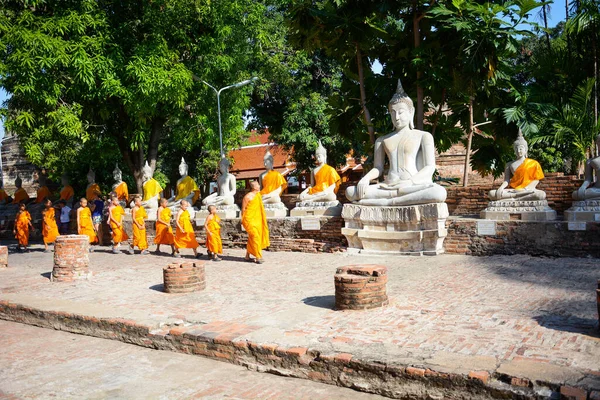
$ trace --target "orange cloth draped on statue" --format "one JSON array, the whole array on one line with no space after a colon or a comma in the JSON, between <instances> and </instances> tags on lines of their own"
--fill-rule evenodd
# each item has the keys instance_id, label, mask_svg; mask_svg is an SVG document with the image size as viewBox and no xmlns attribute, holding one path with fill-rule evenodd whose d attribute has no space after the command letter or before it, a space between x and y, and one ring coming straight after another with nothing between
<instances>
[{"instance_id":1,"label":"orange cloth draped on statue","mask_svg":"<svg viewBox=\"0 0 600 400\"><path fill-rule=\"evenodd\" d=\"M269 231L264 208L260 194L258 192L251 201L249 201L242 217L242 224L247 232L248 234L247 251L258 259L262 259L262 249L266 248L270 245L269 236Z\"/></svg>"},{"instance_id":2,"label":"orange cloth draped on statue","mask_svg":"<svg viewBox=\"0 0 600 400\"><path fill-rule=\"evenodd\" d=\"M18 204L22 201L24 201L29 200L29 196L26 191L22 188L20 188L14 193L13 198L13 204Z\"/></svg>"},{"instance_id":3,"label":"orange cloth draped on statue","mask_svg":"<svg viewBox=\"0 0 600 400\"><path fill-rule=\"evenodd\" d=\"M168 207L164 207L159 213L160 219L168 223L168 225L166 225L157 221L155 227L156 232L155 236L154 243L157 244L173 245L174 241L174 237L171 225L170 226L171 216L171 211Z\"/></svg>"},{"instance_id":4,"label":"orange cloth draped on statue","mask_svg":"<svg viewBox=\"0 0 600 400\"><path fill-rule=\"evenodd\" d=\"M127 184L124 182L122 182L117 186L113 190L117 197L119 201L128 201L129 194Z\"/></svg>"},{"instance_id":5,"label":"orange cloth draped on statue","mask_svg":"<svg viewBox=\"0 0 600 400\"><path fill-rule=\"evenodd\" d=\"M93 244L97 242L98 240L96 233L93 227L93 222L91 216L91 211L87 206L80 211L79 218L79 227L78 231L80 235L86 235L89 239L89 243Z\"/></svg>"},{"instance_id":6,"label":"orange cloth draped on statue","mask_svg":"<svg viewBox=\"0 0 600 400\"><path fill-rule=\"evenodd\" d=\"M190 216L189 212L186 210L182 212L179 218L175 236L174 243L176 248L197 248L199 245L196 239L194 231L191 223ZM181 224L186 233L180 231L179 225Z\"/></svg>"},{"instance_id":7,"label":"orange cloth draped on statue","mask_svg":"<svg viewBox=\"0 0 600 400\"><path fill-rule=\"evenodd\" d=\"M285 191L287 187L287 183L285 179L282 174L274 170L271 170L264 175L262 179L262 190L260 191L261 195L266 195L281 187L281 195Z\"/></svg>"},{"instance_id":8,"label":"orange cloth draped on statue","mask_svg":"<svg viewBox=\"0 0 600 400\"><path fill-rule=\"evenodd\" d=\"M339 175L336 170L332 167L326 164L324 164L315 175L315 185L309 188L309 194L313 194L322 192L330 186L334 184L336 185L334 191L336 194L339 188L341 179Z\"/></svg>"},{"instance_id":9,"label":"orange cloth draped on statue","mask_svg":"<svg viewBox=\"0 0 600 400\"><path fill-rule=\"evenodd\" d=\"M215 254L223 254L221 235L220 233L221 229L219 222L222 220L215 214L211 218L206 225L207 232L206 239L206 244L207 250ZM208 232L212 233L209 236Z\"/></svg>"},{"instance_id":10,"label":"orange cloth draped on statue","mask_svg":"<svg viewBox=\"0 0 600 400\"><path fill-rule=\"evenodd\" d=\"M154 179L152 178L143 184L143 201L147 201L156 196L160 194L163 190L159 183Z\"/></svg>"},{"instance_id":11,"label":"orange cloth draped on statue","mask_svg":"<svg viewBox=\"0 0 600 400\"><path fill-rule=\"evenodd\" d=\"M148 245L146 231L145 229L141 229L135 224L133 224L133 247L137 246L140 250L144 250L148 248ZM139 207L135 213L134 216L135 221L140 225L145 226L145 220L148 216L144 207Z\"/></svg>"},{"instance_id":12,"label":"orange cloth draped on statue","mask_svg":"<svg viewBox=\"0 0 600 400\"><path fill-rule=\"evenodd\" d=\"M43 212L43 220L44 222L42 231L43 239L45 244L54 243L56 239L59 235L54 208L50 208Z\"/></svg>"},{"instance_id":13,"label":"orange cloth draped on statue","mask_svg":"<svg viewBox=\"0 0 600 400\"><path fill-rule=\"evenodd\" d=\"M74 196L74 189L69 185L65 186L64 186L60 193L60 199L58 200L63 200L67 201Z\"/></svg>"},{"instance_id":14,"label":"orange cloth draped on statue","mask_svg":"<svg viewBox=\"0 0 600 400\"><path fill-rule=\"evenodd\" d=\"M112 240L115 245L128 240L129 238L124 229L122 225L118 226L115 222L111 220L110 225L112 232ZM122 206L118 205L120 206L115 206L112 210L112 218L120 224L122 224L123 215L126 213Z\"/></svg>"},{"instance_id":15,"label":"orange cloth draped on statue","mask_svg":"<svg viewBox=\"0 0 600 400\"><path fill-rule=\"evenodd\" d=\"M31 220L31 214L27 211L23 211L18 214L16 219L15 226L16 233L15 236L21 246L28 246L29 240L29 229L30 229L29 225Z\"/></svg>"},{"instance_id":16,"label":"orange cloth draped on statue","mask_svg":"<svg viewBox=\"0 0 600 400\"><path fill-rule=\"evenodd\" d=\"M37 192L37 197L35 201L35 203L41 203L46 197L50 197L51 193L47 186L42 186L44 187L39 188Z\"/></svg>"},{"instance_id":17,"label":"orange cloth draped on statue","mask_svg":"<svg viewBox=\"0 0 600 400\"><path fill-rule=\"evenodd\" d=\"M0 189L0 201L4 201L5 200L9 197L5 190L4 189Z\"/></svg>"},{"instance_id":18,"label":"orange cloth draped on statue","mask_svg":"<svg viewBox=\"0 0 600 400\"><path fill-rule=\"evenodd\" d=\"M94 184L89 185L87 189L86 190L86 199L90 202L91 202L99 197L96 193L97 192L101 192L99 185L96 183L92 183Z\"/></svg>"},{"instance_id":19,"label":"orange cloth draped on statue","mask_svg":"<svg viewBox=\"0 0 600 400\"><path fill-rule=\"evenodd\" d=\"M199 199L200 192L196 183L190 176L186 176L185 178L181 179L181 181L177 183L177 188L176 186L177 194L175 201L180 200L189 196L193 191L194 195L191 201L192 206Z\"/></svg>"},{"instance_id":20,"label":"orange cloth draped on statue","mask_svg":"<svg viewBox=\"0 0 600 400\"><path fill-rule=\"evenodd\" d=\"M536 180L540 180L544 178L544 175L540 164L536 161L532 159L526 158L523 162L515 171L509 183L509 187L516 189L523 189L533 181Z\"/></svg>"}]
</instances>

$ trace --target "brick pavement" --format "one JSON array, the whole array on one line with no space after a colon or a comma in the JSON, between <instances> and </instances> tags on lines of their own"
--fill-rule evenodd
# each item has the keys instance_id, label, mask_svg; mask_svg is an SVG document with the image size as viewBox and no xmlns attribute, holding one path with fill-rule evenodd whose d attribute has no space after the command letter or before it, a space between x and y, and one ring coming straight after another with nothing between
<instances>
[{"instance_id":1,"label":"brick pavement","mask_svg":"<svg viewBox=\"0 0 600 400\"><path fill-rule=\"evenodd\" d=\"M507 383L545 391L558 390L562 384L578 385L588 390L600 390L600 346L595 297L596 282L600 275L600 266L595 259L556 259L521 256L474 257L447 255L430 258L368 258L343 254L266 253L266 263L260 266L242 262L243 251L227 250L224 262L206 264L207 288L202 292L174 296L162 292L162 267L172 261L170 257L113 255L103 251L90 255L90 269L94 274L92 280L73 283L51 283L47 277L52 268L52 255L36 251L26 254L11 254L9 268L0 272L0 299L40 310L50 310L104 318L119 318L150 326L154 334L172 336L201 331L205 336L291 348L310 349L326 354L351 354L354 359L400 364L417 368L402 370L407 375L424 376L428 370L468 375L474 380L484 371L499 385ZM367 262L387 265L389 306L369 311L333 311L334 299L333 276L337 267ZM313 372L312 379L324 380ZM207 355L221 358L213 352Z\"/></svg>"}]
</instances>

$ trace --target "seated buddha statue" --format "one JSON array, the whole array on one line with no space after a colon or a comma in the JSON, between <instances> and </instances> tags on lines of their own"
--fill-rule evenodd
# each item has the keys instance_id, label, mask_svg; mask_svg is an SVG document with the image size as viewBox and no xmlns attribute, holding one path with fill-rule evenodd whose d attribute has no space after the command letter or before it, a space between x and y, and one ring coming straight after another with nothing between
<instances>
[{"instance_id":1,"label":"seated buddha statue","mask_svg":"<svg viewBox=\"0 0 600 400\"><path fill-rule=\"evenodd\" d=\"M147 161L146 161L145 165L142 170L143 188L143 192L142 205L146 210L147 212L152 211L154 213L148 215L156 216L156 212L158 209L158 201L163 190L159 183L153 177L153 172Z\"/></svg>"},{"instance_id":2,"label":"seated buddha statue","mask_svg":"<svg viewBox=\"0 0 600 400\"><path fill-rule=\"evenodd\" d=\"M263 204L276 204L281 203L281 194L287 187L287 182L280 172L273 170L274 160L273 155L267 150L263 159L264 164L266 171L260 174L259 179Z\"/></svg>"},{"instance_id":3,"label":"seated buddha statue","mask_svg":"<svg viewBox=\"0 0 600 400\"><path fill-rule=\"evenodd\" d=\"M60 194L59 201L62 200L66 201L68 206L72 207L73 202L74 198L74 190L72 186L70 185L68 176L65 172L61 177L61 181L62 187Z\"/></svg>"},{"instance_id":4,"label":"seated buddha statue","mask_svg":"<svg viewBox=\"0 0 600 400\"><path fill-rule=\"evenodd\" d=\"M178 207L182 200L187 200L192 207L197 201L200 195L199 189L195 181L188 174L189 170L188 166L183 157L179 166L180 179L177 181L176 188L176 195L170 198L168 204L169 207Z\"/></svg>"},{"instance_id":5,"label":"seated buddha statue","mask_svg":"<svg viewBox=\"0 0 600 400\"><path fill-rule=\"evenodd\" d=\"M3 182L0 181L0 207L1 207L9 203L10 197L6 191L5 191L3 186Z\"/></svg>"},{"instance_id":6,"label":"seated buddha statue","mask_svg":"<svg viewBox=\"0 0 600 400\"><path fill-rule=\"evenodd\" d=\"M217 206L226 206L233 205L235 201L234 197L236 193L236 179L234 175L229 173L230 162L224 155L219 162L219 168L220 174L217 180L218 191L210 195L201 201L204 206L214 205Z\"/></svg>"},{"instance_id":7,"label":"seated buddha statue","mask_svg":"<svg viewBox=\"0 0 600 400\"><path fill-rule=\"evenodd\" d=\"M16 179L15 180L15 187L18 189L14 192L13 196L13 200L12 204L19 204L22 202L27 202L31 199L30 198L27 192L22 187L22 179L17 175Z\"/></svg>"},{"instance_id":8,"label":"seated buddha statue","mask_svg":"<svg viewBox=\"0 0 600 400\"><path fill-rule=\"evenodd\" d=\"M299 201L303 203L308 202L332 202L337 201L337 193L341 180L340 176L335 169L327 164L327 151L322 145L320 140L318 146L315 152L316 167L311 172L311 185L299 194Z\"/></svg>"},{"instance_id":9,"label":"seated buddha statue","mask_svg":"<svg viewBox=\"0 0 600 400\"><path fill-rule=\"evenodd\" d=\"M580 188L572 193L572 198L579 201L590 200L600 200L600 184L599 180L600 166L600 156L588 159L585 164L585 171L584 180ZM600 149L600 134L596 138L596 144Z\"/></svg>"},{"instance_id":10,"label":"seated buddha statue","mask_svg":"<svg viewBox=\"0 0 600 400\"><path fill-rule=\"evenodd\" d=\"M99 194L101 193L100 187L95 181L95 173L90 166L89 172L88 170L87 177L88 185L86 189L86 198L88 202L89 203L90 203L97 199Z\"/></svg>"},{"instance_id":11,"label":"seated buddha statue","mask_svg":"<svg viewBox=\"0 0 600 400\"><path fill-rule=\"evenodd\" d=\"M36 204L41 204L45 199L50 197L51 193L47 185L46 179L46 175L41 171L37 173L37 181L39 185L36 198L34 202Z\"/></svg>"},{"instance_id":12,"label":"seated buddha statue","mask_svg":"<svg viewBox=\"0 0 600 400\"><path fill-rule=\"evenodd\" d=\"M490 190L489 195L490 199L496 201L501 200L512 199L522 201L546 200L546 193L536 188L537 185L544 176L541 166L537 161L527 158L528 145L519 129L519 134L513 145L517 159L508 163L504 175L504 181L497 190Z\"/></svg>"},{"instance_id":13,"label":"seated buddha statue","mask_svg":"<svg viewBox=\"0 0 600 400\"><path fill-rule=\"evenodd\" d=\"M446 198L446 190L441 186L434 183L432 178L435 171L435 149L433 137L430 133L415 129L413 123L415 109L412 101L405 92L399 79L396 92L389 103L388 107L394 128L394 131L377 139L374 146L374 166L359 182L356 186L351 186L346 189L346 195L349 200L359 205L388 206L405 206L444 202ZM389 163L389 169L384 176L384 167L386 156ZM371 180L378 180L383 177L383 181L371 185Z\"/></svg>"},{"instance_id":14,"label":"seated buddha statue","mask_svg":"<svg viewBox=\"0 0 600 400\"><path fill-rule=\"evenodd\" d=\"M127 203L129 196L128 188L127 183L123 181L122 176L122 172L119 168L117 163L113 172L113 178L115 182L112 187L112 191L117 198L123 208Z\"/></svg>"}]
</instances>

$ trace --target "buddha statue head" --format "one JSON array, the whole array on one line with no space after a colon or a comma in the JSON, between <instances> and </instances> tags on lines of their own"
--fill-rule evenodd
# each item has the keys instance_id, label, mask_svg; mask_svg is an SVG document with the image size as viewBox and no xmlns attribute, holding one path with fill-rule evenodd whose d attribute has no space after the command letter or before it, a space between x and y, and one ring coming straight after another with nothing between
<instances>
[{"instance_id":1,"label":"buddha statue head","mask_svg":"<svg viewBox=\"0 0 600 400\"><path fill-rule=\"evenodd\" d=\"M181 177L187 176L188 174L188 166L183 157L182 156L181 162L179 166L179 173Z\"/></svg>"},{"instance_id":2,"label":"buddha statue head","mask_svg":"<svg viewBox=\"0 0 600 400\"><path fill-rule=\"evenodd\" d=\"M517 157L519 158L523 157L523 158L527 157L528 149L528 145L525 139L521 130L520 128L517 139L513 142L513 149Z\"/></svg>"},{"instance_id":3,"label":"buddha statue head","mask_svg":"<svg viewBox=\"0 0 600 400\"><path fill-rule=\"evenodd\" d=\"M317 149L315 151L315 157L317 164L318 165L320 166L327 163L327 151L322 145L321 141L319 140Z\"/></svg>"},{"instance_id":4,"label":"buddha statue head","mask_svg":"<svg viewBox=\"0 0 600 400\"><path fill-rule=\"evenodd\" d=\"M87 180L89 184L91 184L95 182L95 175L94 171L90 168L87 174Z\"/></svg>"},{"instance_id":5,"label":"buddha statue head","mask_svg":"<svg viewBox=\"0 0 600 400\"><path fill-rule=\"evenodd\" d=\"M153 174L152 175L152 170L147 161L146 161L144 166L142 169L142 178L143 182L145 182L151 179Z\"/></svg>"},{"instance_id":6,"label":"buddha statue head","mask_svg":"<svg viewBox=\"0 0 600 400\"><path fill-rule=\"evenodd\" d=\"M114 181L119 183L122 182L122 172L119 168L117 163L113 172L113 177Z\"/></svg>"},{"instance_id":7,"label":"buddha statue head","mask_svg":"<svg viewBox=\"0 0 600 400\"><path fill-rule=\"evenodd\" d=\"M17 189L20 189L22 186L22 180L18 174L15 180L15 185Z\"/></svg>"},{"instance_id":8,"label":"buddha statue head","mask_svg":"<svg viewBox=\"0 0 600 400\"><path fill-rule=\"evenodd\" d=\"M67 173L66 172L62 174L61 178L61 182L62 186L68 186L69 184L69 178Z\"/></svg>"},{"instance_id":9,"label":"buddha statue head","mask_svg":"<svg viewBox=\"0 0 600 400\"><path fill-rule=\"evenodd\" d=\"M399 78L396 91L389 103L388 106L393 125L398 131L408 125L410 129L414 129L414 116L415 110L414 105L410 97L406 93L403 88Z\"/></svg>"},{"instance_id":10,"label":"buddha statue head","mask_svg":"<svg viewBox=\"0 0 600 400\"><path fill-rule=\"evenodd\" d=\"M228 174L230 165L230 161L223 155L219 163L219 170L222 175L226 175Z\"/></svg>"},{"instance_id":11,"label":"buddha statue head","mask_svg":"<svg viewBox=\"0 0 600 400\"><path fill-rule=\"evenodd\" d=\"M274 158L272 154L267 150L267 151L264 156L263 161L265 167L267 171L269 171L273 169L274 162Z\"/></svg>"}]
</instances>

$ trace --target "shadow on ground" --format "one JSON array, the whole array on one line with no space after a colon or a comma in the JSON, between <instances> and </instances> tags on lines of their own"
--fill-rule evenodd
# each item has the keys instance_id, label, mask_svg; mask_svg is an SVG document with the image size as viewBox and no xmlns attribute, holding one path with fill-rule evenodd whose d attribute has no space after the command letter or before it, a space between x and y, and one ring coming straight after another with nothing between
<instances>
[{"instance_id":1,"label":"shadow on ground","mask_svg":"<svg viewBox=\"0 0 600 400\"><path fill-rule=\"evenodd\" d=\"M319 308L334 309L335 305L335 296L329 295L325 296L315 296L309 297L302 299L302 302L307 305Z\"/></svg>"}]
</instances>

